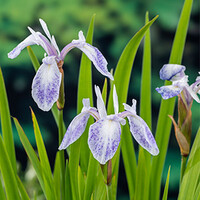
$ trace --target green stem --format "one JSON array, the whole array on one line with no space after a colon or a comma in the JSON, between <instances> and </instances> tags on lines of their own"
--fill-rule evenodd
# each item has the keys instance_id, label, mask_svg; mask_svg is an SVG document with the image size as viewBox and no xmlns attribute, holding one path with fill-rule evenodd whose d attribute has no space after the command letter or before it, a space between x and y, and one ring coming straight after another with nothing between
<instances>
[{"instance_id":1,"label":"green stem","mask_svg":"<svg viewBox=\"0 0 200 200\"><path fill-rule=\"evenodd\" d=\"M106 189L107 191L107 200L112 200L112 183L111 185L107 185Z\"/></svg>"},{"instance_id":2,"label":"green stem","mask_svg":"<svg viewBox=\"0 0 200 200\"><path fill-rule=\"evenodd\" d=\"M186 156L182 156L181 161L181 169L180 178L180 182L179 186L181 186L182 178L183 178L186 167L187 156L186 158Z\"/></svg>"},{"instance_id":3,"label":"green stem","mask_svg":"<svg viewBox=\"0 0 200 200\"><path fill-rule=\"evenodd\" d=\"M61 174L60 173L61 177L61 199L65 199L65 166L64 151L59 151L60 160ZM59 145L60 145L64 136L63 121L63 110L59 110L58 113L59 111Z\"/></svg>"}]
</instances>

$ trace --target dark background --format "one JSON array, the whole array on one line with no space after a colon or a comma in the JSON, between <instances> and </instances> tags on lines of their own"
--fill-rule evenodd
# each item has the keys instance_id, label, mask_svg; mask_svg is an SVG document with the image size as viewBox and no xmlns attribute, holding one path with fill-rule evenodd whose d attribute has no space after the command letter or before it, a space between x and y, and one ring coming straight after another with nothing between
<instances>
[{"instance_id":1,"label":"dark background","mask_svg":"<svg viewBox=\"0 0 200 200\"><path fill-rule=\"evenodd\" d=\"M30 111L29 106L31 106L35 113L39 123L46 145L50 161L53 165L58 145L58 132L51 112L44 112L39 109L31 97L31 84L35 73L30 60L26 48L17 58L13 60L8 59L7 54L20 42L30 34L27 28L28 25L35 30L43 33L38 19L41 18L47 23L51 34L55 36L57 42L60 50L67 44L78 37L79 30L83 30L85 36L92 14L96 13L93 44L103 53L107 60L109 69L114 69L125 46L131 38L144 24L145 12L149 11L150 19L159 14L159 17L151 28L152 50L152 100L153 126L152 131L155 132L156 123L158 114L161 97L154 89L163 85L163 81L159 80L159 71L162 66L168 62L174 35L184 0L154 0L150 1L146 0L85 0L87 1L79 0L68 1L62 0L36 0L32 1L18 0L19 1L11 0L4 1L0 0L1 4L0 9L0 63L4 75L10 107L11 115L17 117L33 145L35 144ZM199 70L199 6L198 1L194 1L184 54L182 64L186 66L186 72L189 76L190 84L194 82ZM66 127L76 114L77 83L81 53L79 50L74 50L69 53L65 59L64 69L65 73L65 85L66 103L64 111L64 118ZM169 193L169 199L176 199L178 191L180 162L180 156L179 149L172 130L166 162L163 177L163 185L165 182L168 168L171 164L171 169ZM140 86L143 47L140 45L134 64L129 89L128 104L133 97L138 100L138 107L139 109ZM118 199L129 199L127 185L123 164L121 161L120 167L118 195ZM22 147L14 127L13 128L18 160L20 161L22 169L25 170L27 161L26 155ZM193 114L193 139L199 126L199 106L195 101L192 108ZM102 88L104 77L93 67L93 84L97 84ZM34 46L33 49L41 63L45 51L40 47ZM138 145L134 142L136 149Z\"/></svg>"}]
</instances>

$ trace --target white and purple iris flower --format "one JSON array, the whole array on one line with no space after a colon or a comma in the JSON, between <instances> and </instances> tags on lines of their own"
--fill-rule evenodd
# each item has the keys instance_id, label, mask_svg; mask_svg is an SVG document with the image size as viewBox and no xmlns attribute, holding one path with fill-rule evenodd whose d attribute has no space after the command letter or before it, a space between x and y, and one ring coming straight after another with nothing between
<instances>
[{"instance_id":1,"label":"white and purple iris flower","mask_svg":"<svg viewBox=\"0 0 200 200\"><path fill-rule=\"evenodd\" d=\"M189 86L188 81L188 77L184 72L186 68L182 65L172 64L167 64L163 66L160 71L160 78L163 80L167 80L172 81L172 85L163 86L159 88L156 88L156 91L161 94L162 98L164 99L168 99L178 95L180 95L187 104L189 106L191 102L193 99L200 103L200 100L197 94L200 94L200 76L198 76L196 80L193 84Z\"/></svg>"},{"instance_id":2,"label":"white and purple iris flower","mask_svg":"<svg viewBox=\"0 0 200 200\"><path fill-rule=\"evenodd\" d=\"M83 99L83 107L81 113L76 116L72 121L69 126L59 147L59 151L65 149L71 144L77 140L83 133L85 129L90 115L95 118L96 122L91 125L89 129L88 140L88 144L91 151L94 157L100 164L104 164L113 157L119 145L121 137L121 125L125 125L126 121L124 118L127 117L129 122L131 132L133 136L139 144L153 155L157 155L159 152L157 145L153 136L149 128L143 119L136 114L136 100L133 100L133 104L132 107L126 104L124 104L125 111L121 113L118 113L118 99L115 87L115 85L113 91L113 96L114 108L115 114L107 115L105 105L99 87L95 85L95 91L97 98L97 109L93 107L90 107L90 103L89 99Z\"/></svg>"},{"instance_id":3,"label":"white and purple iris flower","mask_svg":"<svg viewBox=\"0 0 200 200\"><path fill-rule=\"evenodd\" d=\"M82 31L79 32L79 40L74 40L63 48L61 52L60 52L55 39L54 36L51 36L46 24L42 19L39 19L41 25L46 35L45 36L39 32L35 32L34 30L29 27L28 28L31 33L28 37L15 47L8 55L9 58L13 59L17 57L25 47L32 45L40 45L46 52L45 56L42 61L42 64L38 70L33 80L32 87L32 96L35 101L40 109L44 111L49 111L55 102L58 100L61 81L61 72L59 71L58 64L59 62L63 62L66 55L70 50L76 47L86 54L88 58L92 61L97 70L102 74L113 80L113 76L108 72L107 65L107 61L99 50L86 42L85 38Z\"/></svg>"}]
</instances>

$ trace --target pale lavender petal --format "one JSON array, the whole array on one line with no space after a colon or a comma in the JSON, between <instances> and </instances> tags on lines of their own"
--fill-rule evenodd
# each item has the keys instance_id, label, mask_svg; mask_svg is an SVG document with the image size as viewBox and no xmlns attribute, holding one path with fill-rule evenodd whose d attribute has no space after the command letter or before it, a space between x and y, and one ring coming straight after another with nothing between
<instances>
[{"instance_id":1,"label":"pale lavender petal","mask_svg":"<svg viewBox=\"0 0 200 200\"><path fill-rule=\"evenodd\" d=\"M97 108L101 119L102 118L103 118L107 116L107 114L104 102L102 97L101 92L99 87L95 85L95 91L97 98Z\"/></svg>"},{"instance_id":2,"label":"pale lavender petal","mask_svg":"<svg viewBox=\"0 0 200 200\"><path fill-rule=\"evenodd\" d=\"M159 151L159 150L156 143L154 138L149 128L143 119L137 115L129 115L131 116L127 116L129 122L130 128L130 130L133 136L138 143L145 149L150 153L155 156L156 155L158 155Z\"/></svg>"},{"instance_id":3,"label":"pale lavender petal","mask_svg":"<svg viewBox=\"0 0 200 200\"><path fill-rule=\"evenodd\" d=\"M38 44L37 41L34 40L34 36L33 35L29 35L29 36L15 47L12 51L8 53L8 58L13 59L17 57L25 47L36 44Z\"/></svg>"},{"instance_id":4,"label":"pale lavender petal","mask_svg":"<svg viewBox=\"0 0 200 200\"><path fill-rule=\"evenodd\" d=\"M161 95L163 99L167 99L171 98L180 94L183 89L184 88L172 85L167 85L169 86L163 86L159 88L156 88L156 91L161 94Z\"/></svg>"},{"instance_id":5,"label":"pale lavender petal","mask_svg":"<svg viewBox=\"0 0 200 200\"><path fill-rule=\"evenodd\" d=\"M61 74L59 70L54 56L50 56L52 57L46 57L43 59L43 63L38 70L33 80L32 87L32 96L36 103L37 103L38 107L44 111L49 111L53 105L58 99L61 80Z\"/></svg>"},{"instance_id":6,"label":"pale lavender petal","mask_svg":"<svg viewBox=\"0 0 200 200\"><path fill-rule=\"evenodd\" d=\"M94 157L100 164L104 164L113 157L119 145L120 141L121 130L120 123L116 121L110 120L108 118L104 118L99 120L92 125L90 126L88 140L88 144L91 151Z\"/></svg>"},{"instance_id":7,"label":"pale lavender petal","mask_svg":"<svg viewBox=\"0 0 200 200\"><path fill-rule=\"evenodd\" d=\"M113 91L113 101L115 114L117 114L119 111L119 107L118 98L115 85L114 84Z\"/></svg>"},{"instance_id":8,"label":"pale lavender petal","mask_svg":"<svg viewBox=\"0 0 200 200\"><path fill-rule=\"evenodd\" d=\"M71 144L77 140L83 133L86 127L88 119L89 119L90 114L87 112L82 112L74 118L70 124L67 130L61 143L59 147L59 150L65 149Z\"/></svg>"},{"instance_id":9,"label":"pale lavender petal","mask_svg":"<svg viewBox=\"0 0 200 200\"><path fill-rule=\"evenodd\" d=\"M167 64L163 66L160 71L160 79L164 80L168 80L173 81L181 79L185 74L184 75L185 68L186 70L185 66L176 64Z\"/></svg>"},{"instance_id":10,"label":"pale lavender petal","mask_svg":"<svg viewBox=\"0 0 200 200\"><path fill-rule=\"evenodd\" d=\"M189 99L192 98L198 103L200 103L200 101L199 97L198 97L196 92L193 90L191 86L187 86L189 87L185 87L185 89L189 94L191 97L189 97ZM188 99L185 100L189 103L191 100L188 101Z\"/></svg>"}]
</instances>

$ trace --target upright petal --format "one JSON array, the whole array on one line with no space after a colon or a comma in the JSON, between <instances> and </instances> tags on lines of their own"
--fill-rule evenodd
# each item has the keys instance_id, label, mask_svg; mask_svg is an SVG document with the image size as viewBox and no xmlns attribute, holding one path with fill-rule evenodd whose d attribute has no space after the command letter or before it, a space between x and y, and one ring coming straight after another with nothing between
<instances>
[{"instance_id":1,"label":"upright petal","mask_svg":"<svg viewBox=\"0 0 200 200\"><path fill-rule=\"evenodd\" d=\"M168 80L173 81L181 79L185 74L184 75L185 68L186 70L185 66L176 64L167 64L163 66L160 71L160 79L164 80Z\"/></svg>"},{"instance_id":2,"label":"upright petal","mask_svg":"<svg viewBox=\"0 0 200 200\"><path fill-rule=\"evenodd\" d=\"M90 126L88 140L88 144L91 151L94 157L100 164L104 164L113 157L119 145L120 141L121 130L120 123L116 121L108 119L109 118L103 118L94 123L94 124Z\"/></svg>"},{"instance_id":3,"label":"upright petal","mask_svg":"<svg viewBox=\"0 0 200 200\"><path fill-rule=\"evenodd\" d=\"M130 128L130 130L133 136L138 143L145 149L150 153L155 156L156 155L158 155L159 151L159 150L156 143L154 138L149 128L143 119L137 115L129 115L131 116L127 116L129 122Z\"/></svg>"},{"instance_id":4,"label":"upright petal","mask_svg":"<svg viewBox=\"0 0 200 200\"><path fill-rule=\"evenodd\" d=\"M169 85L167 86L163 86L159 88L157 86L156 90L159 94L160 93L163 99L167 99L171 98L180 94L183 89L183 87L179 87L174 85Z\"/></svg>"},{"instance_id":5,"label":"upright petal","mask_svg":"<svg viewBox=\"0 0 200 200\"><path fill-rule=\"evenodd\" d=\"M119 111L119 107L118 98L115 85L114 84L113 91L113 97L114 109L116 115Z\"/></svg>"},{"instance_id":6,"label":"upright petal","mask_svg":"<svg viewBox=\"0 0 200 200\"><path fill-rule=\"evenodd\" d=\"M37 103L38 107L44 111L49 111L53 105L58 99L61 80L61 73L60 73L54 56L50 56L52 57L46 57L43 59L43 63L38 70L33 80L32 87L32 96L36 103Z\"/></svg>"},{"instance_id":7,"label":"upright petal","mask_svg":"<svg viewBox=\"0 0 200 200\"><path fill-rule=\"evenodd\" d=\"M61 143L59 147L59 150L65 149L71 144L77 140L83 133L86 127L88 119L89 119L90 114L86 111L82 112L73 119L68 128Z\"/></svg>"},{"instance_id":8,"label":"upright petal","mask_svg":"<svg viewBox=\"0 0 200 200\"><path fill-rule=\"evenodd\" d=\"M97 98L97 108L101 119L102 118L103 118L107 116L107 114L104 102L102 97L101 92L98 86L95 85L95 91Z\"/></svg>"}]
</instances>

